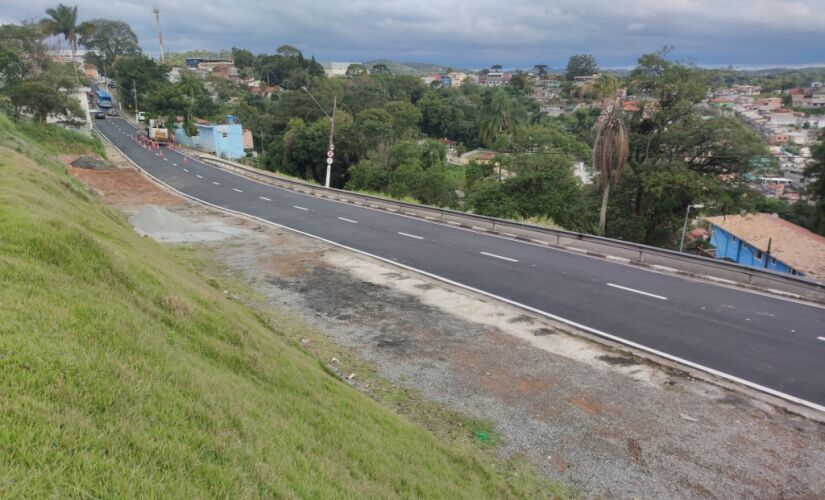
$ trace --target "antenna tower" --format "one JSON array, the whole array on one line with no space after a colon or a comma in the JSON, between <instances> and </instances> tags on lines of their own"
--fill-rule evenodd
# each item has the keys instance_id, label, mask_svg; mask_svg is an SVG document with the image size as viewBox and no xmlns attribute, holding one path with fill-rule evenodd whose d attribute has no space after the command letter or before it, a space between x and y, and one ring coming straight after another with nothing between
<instances>
[{"instance_id":1,"label":"antenna tower","mask_svg":"<svg viewBox=\"0 0 825 500\"><path fill-rule=\"evenodd\" d=\"M163 62L164 58L163 38L160 26L160 10L156 6L153 10L154 15L155 13L157 32L159 41L160 49L160 61Z\"/></svg>"}]
</instances>

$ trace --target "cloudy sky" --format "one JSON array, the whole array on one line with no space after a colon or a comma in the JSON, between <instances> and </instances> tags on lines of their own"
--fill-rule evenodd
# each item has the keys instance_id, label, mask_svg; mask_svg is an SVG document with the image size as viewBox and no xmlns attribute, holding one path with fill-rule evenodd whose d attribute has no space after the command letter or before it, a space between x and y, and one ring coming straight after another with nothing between
<instances>
[{"instance_id":1,"label":"cloudy sky","mask_svg":"<svg viewBox=\"0 0 825 500\"><path fill-rule=\"evenodd\" d=\"M737 66L825 64L825 0L356 0L283 0L265 3L258 0L178 0L161 3L161 20L166 50L178 51L193 49L249 48L255 52L273 52L277 46L287 43L320 60L361 61L384 58L400 61L437 63L475 69L499 63L507 67L529 67L539 62L562 68L572 53L593 53L602 67L631 67L640 54L668 45L676 47L672 57L702 65L733 65ZM126 21L137 32L144 50L152 55L158 52L151 1L123 0L78 0L80 20L102 17ZM56 3L42 0L1 0L0 22L14 22L41 17L44 10Z\"/></svg>"}]
</instances>

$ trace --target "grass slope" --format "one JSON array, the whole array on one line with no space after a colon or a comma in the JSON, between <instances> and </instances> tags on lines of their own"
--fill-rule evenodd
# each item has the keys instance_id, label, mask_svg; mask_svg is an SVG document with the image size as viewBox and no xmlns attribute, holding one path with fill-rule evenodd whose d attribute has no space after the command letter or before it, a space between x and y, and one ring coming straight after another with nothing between
<instances>
[{"instance_id":1,"label":"grass slope","mask_svg":"<svg viewBox=\"0 0 825 500\"><path fill-rule=\"evenodd\" d=\"M396 415L326 372L312 357L190 271L180 267L168 251L151 240L137 236L120 217L71 179L37 142L53 134L27 135L0 113L0 431L0 496L22 498L48 496L119 497L447 497L546 496L554 493L544 483L498 472L493 459L470 447L445 445L423 428Z\"/></svg>"}]
</instances>

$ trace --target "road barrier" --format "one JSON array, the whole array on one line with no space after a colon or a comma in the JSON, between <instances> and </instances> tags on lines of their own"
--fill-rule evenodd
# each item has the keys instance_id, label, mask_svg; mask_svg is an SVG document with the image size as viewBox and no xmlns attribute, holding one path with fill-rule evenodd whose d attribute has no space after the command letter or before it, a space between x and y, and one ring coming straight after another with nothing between
<instances>
[{"instance_id":1,"label":"road barrier","mask_svg":"<svg viewBox=\"0 0 825 500\"><path fill-rule=\"evenodd\" d=\"M435 207L420 205L316 185L306 182L282 177L270 172L250 167L213 156L199 153L194 155L201 160L218 167L258 181L301 193L372 208L502 236L624 263L647 267L657 271L682 275L724 284L754 289L782 296L825 304L825 283L809 279L741 265L731 262L603 237L511 221Z\"/></svg>"}]
</instances>

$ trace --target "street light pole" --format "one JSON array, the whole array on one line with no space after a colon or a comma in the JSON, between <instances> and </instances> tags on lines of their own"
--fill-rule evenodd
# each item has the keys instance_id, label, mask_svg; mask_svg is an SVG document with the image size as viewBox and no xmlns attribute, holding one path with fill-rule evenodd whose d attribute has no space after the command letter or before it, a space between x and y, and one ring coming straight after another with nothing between
<instances>
[{"instance_id":1,"label":"street light pole","mask_svg":"<svg viewBox=\"0 0 825 500\"><path fill-rule=\"evenodd\" d=\"M309 91L305 86L300 88L307 93L316 105L330 121L330 126L328 147L326 160L326 166L325 187L330 188L331 173L331 169L333 161L334 151L334 122L337 103L337 96L333 96L333 100L332 115L329 115Z\"/></svg>"},{"instance_id":2,"label":"street light pole","mask_svg":"<svg viewBox=\"0 0 825 500\"><path fill-rule=\"evenodd\" d=\"M136 83L134 79L133 82L133 96L134 100L135 116L135 120L136 126L139 126L139 115L137 102Z\"/></svg>"},{"instance_id":3,"label":"street light pole","mask_svg":"<svg viewBox=\"0 0 825 500\"><path fill-rule=\"evenodd\" d=\"M689 204L687 208L681 237L679 252L683 252L685 238L689 215L691 208L699 209L704 208L704 204Z\"/></svg>"}]
</instances>

